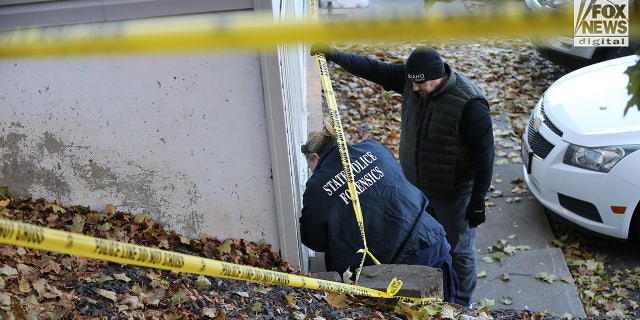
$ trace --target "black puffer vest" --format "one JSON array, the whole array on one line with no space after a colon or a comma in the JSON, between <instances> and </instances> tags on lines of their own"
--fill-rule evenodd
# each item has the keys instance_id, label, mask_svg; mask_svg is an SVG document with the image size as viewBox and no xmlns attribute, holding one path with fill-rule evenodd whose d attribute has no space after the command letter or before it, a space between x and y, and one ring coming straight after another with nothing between
<instances>
[{"instance_id":1,"label":"black puffer vest","mask_svg":"<svg viewBox=\"0 0 640 320\"><path fill-rule=\"evenodd\" d=\"M464 76L456 72L446 65L450 77L443 86L428 98L423 99L413 91L411 80L406 82L403 95L402 116L402 125L400 149L400 161L404 172L410 182L418 187L431 199L459 199L469 195L472 190L474 173L470 146L463 140L459 129L461 114L466 103L471 99L479 98L487 101L480 91Z\"/></svg>"}]
</instances>

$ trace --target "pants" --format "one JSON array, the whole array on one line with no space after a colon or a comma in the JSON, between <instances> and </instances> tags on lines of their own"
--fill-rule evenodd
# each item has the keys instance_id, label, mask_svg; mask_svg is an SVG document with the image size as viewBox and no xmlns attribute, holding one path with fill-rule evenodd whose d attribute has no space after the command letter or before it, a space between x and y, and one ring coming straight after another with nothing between
<instances>
[{"instance_id":1,"label":"pants","mask_svg":"<svg viewBox=\"0 0 640 320\"><path fill-rule=\"evenodd\" d=\"M469 202L470 198L456 200L448 200L444 201L435 199L430 199L430 205L434 210L438 220L443 226L447 234L447 239L451 247L451 254L453 261L453 267L459 279L459 285L455 297L455 303L464 306L471 306L473 295L477 281L477 254L475 244L475 228L469 228L468 222L465 218L466 208Z\"/></svg>"},{"instance_id":2,"label":"pants","mask_svg":"<svg viewBox=\"0 0 640 320\"><path fill-rule=\"evenodd\" d=\"M451 303L455 302L455 296L458 286L458 278L452 266L452 258L450 254L451 247L444 237L442 240L427 248L421 251L412 264L419 265L424 265L441 269L443 274L443 300Z\"/></svg>"}]
</instances>

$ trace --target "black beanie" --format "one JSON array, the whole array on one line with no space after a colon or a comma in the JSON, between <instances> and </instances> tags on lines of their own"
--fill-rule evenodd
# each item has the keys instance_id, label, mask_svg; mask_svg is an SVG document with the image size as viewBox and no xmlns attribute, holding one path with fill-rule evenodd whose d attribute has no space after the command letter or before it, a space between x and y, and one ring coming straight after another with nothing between
<instances>
[{"instance_id":1,"label":"black beanie","mask_svg":"<svg viewBox=\"0 0 640 320\"><path fill-rule=\"evenodd\" d=\"M438 52L432 48L425 46L420 46L413 51L409 56L406 63L406 69L407 79L414 82L423 82L429 80L433 80L441 78L445 75L445 69L444 64Z\"/></svg>"}]
</instances>

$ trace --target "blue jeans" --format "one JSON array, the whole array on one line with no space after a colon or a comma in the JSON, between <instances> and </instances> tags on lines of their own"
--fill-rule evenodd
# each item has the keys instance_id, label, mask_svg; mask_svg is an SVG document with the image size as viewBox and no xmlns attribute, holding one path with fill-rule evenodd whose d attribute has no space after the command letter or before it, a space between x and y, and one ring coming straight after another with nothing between
<instances>
[{"instance_id":1,"label":"blue jeans","mask_svg":"<svg viewBox=\"0 0 640 320\"><path fill-rule=\"evenodd\" d=\"M471 306L473 295L477 281L477 254L475 244L475 239L476 229L468 227L468 222L465 218L466 208L469 202L470 198L465 198L456 200L444 200L430 199L430 206L434 209L438 220L443 226L447 234L447 239L451 247L451 254L453 261L453 267L459 279L459 284L457 292L455 296L455 303L464 306Z\"/></svg>"}]
</instances>

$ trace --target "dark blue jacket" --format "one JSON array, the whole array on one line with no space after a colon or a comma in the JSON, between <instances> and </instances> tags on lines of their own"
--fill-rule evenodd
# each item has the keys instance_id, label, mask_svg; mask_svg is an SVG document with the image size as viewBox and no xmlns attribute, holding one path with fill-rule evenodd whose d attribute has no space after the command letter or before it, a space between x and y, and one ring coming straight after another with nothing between
<instances>
[{"instance_id":1,"label":"dark blue jacket","mask_svg":"<svg viewBox=\"0 0 640 320\"><path fill-rule=\"evenodd\" d=\"M354 145L349 145L348 150L363 217L365 234L368 248L382 264L412 264L422 250L437 243L445 238L445 230L426 210L428 201L424 194L406 179L399 164L390 150L376 141L366 140ZM356 252L364 247L351 200L337 146L335 142L323 151L312 175L307 182L303 198L303 207L300 222L302 243L314 251L325 252L325 261L328 271L335 271L341 274L349 268L353 273L360 264L363 254ZM372 265L373 261L368 257L364 265Z\"/></svg>"}]
</instances>

